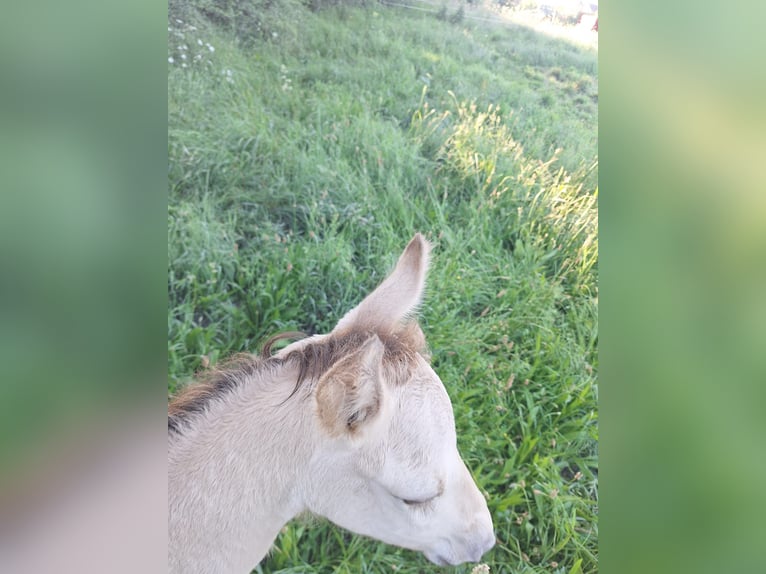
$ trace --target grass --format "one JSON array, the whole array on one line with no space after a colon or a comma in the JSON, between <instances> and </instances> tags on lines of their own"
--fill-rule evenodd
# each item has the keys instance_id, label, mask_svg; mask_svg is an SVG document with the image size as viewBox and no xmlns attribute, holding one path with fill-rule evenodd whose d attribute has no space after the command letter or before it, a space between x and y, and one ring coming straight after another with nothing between
<instances>
[{"instance_id":1,"label":"grass","mask_svg":"<svg viewBox=\"0 0 766 574\"><path fill-rule=\"evenodd\" d=\"M373 6L309 9L292 2L282 17L274 8L250 12L259 23L248 28L220 15L204 17L170 3L169 64L168 348L170 392L206 365L238 350L256 351L264 337L282 330L325 332L383 278L414 231L426 233L436 246L421 321L433 353L433 364L453 400L460 451L488 499L499 543L484 559L493 572L597 572L597 480L597 53L586 48L518 26L500 27L466 19L454 24L429 14ZM317 518L288 524L256 572L442 572L418 554L357 537ZM244 2L218 0L217 6L236 11ZM470 573L471 564L450 570Z\"/></svg>"}]
</instances>

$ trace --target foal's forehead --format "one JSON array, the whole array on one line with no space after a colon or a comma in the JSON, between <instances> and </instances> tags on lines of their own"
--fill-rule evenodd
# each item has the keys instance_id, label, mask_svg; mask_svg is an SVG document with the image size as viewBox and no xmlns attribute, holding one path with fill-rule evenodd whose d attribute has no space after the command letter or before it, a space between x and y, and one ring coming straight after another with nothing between
<instances>
[{"instance_id":1,"label":"foal's forehead","mask_svg":"<svg viewBox=\"0 0 766 574\"><path fill-rule=\"evenodd\" d=\"M441 430L445 427L452 427L454 423L451 401L441 380L426 361L422 357L418 357L408 381L399 388L399 401L403 411L415 422L427 423Z\"/></svg>"},{"instance_id":2,"label":"foal's forehead","mask_svg":"<svg viewBox=\"0 0 766 574\"><path fill-rule=\"evenodd\" d=\"M407 384L416 388L420 388L427 392L435 392L440 391L446 395L443 383L428 361L423 356L418 353L413 361L411 377Z\"/></svg>"}]
</instances>

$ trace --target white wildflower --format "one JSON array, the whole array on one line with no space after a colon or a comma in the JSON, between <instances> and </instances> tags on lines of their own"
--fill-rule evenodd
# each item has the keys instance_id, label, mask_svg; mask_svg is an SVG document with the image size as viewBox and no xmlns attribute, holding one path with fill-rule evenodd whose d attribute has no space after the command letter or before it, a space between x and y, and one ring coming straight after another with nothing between
<instances>
[{"instance_id":1,"label":"white wildflower","mask_svg":"<svg viewBox=\"0 0 766 574\"><path fill-rule=\"evenodd\" d=\"M168 57L168 62L171 64L175 63L174 62L174 58L172 57Z\"/></svg>"},{"instance_id":2,"label":"white wildflower","mask_svg":"<svg viewBox=\"0 0 766 574\"><path fill-rule=\"evenodd\" d=\"M186 54L181 54L180 56L182 60L185 60L187 58Z\"/></svg>"},{"instance_id":3,"label":"white wildflower","mask_svg":"<svg viewBox=\"0 0 766 574\"><path fill-rule=\"evenodd\" d=\"M210 52L214 52L215 50L215 49L212 45L208 44L207 45L207 46Z\"/></svg>"},{"instance_id":4,"label":"white wildflower","mask_svg":"<svg viewBox=\"0 0 766 574\"><path fill-rule=\"evenodd\" d=\"M203 43L201 39L197 39L197 43L200 47L201 45L202 47Z\"/></svg>"}]
</instances>

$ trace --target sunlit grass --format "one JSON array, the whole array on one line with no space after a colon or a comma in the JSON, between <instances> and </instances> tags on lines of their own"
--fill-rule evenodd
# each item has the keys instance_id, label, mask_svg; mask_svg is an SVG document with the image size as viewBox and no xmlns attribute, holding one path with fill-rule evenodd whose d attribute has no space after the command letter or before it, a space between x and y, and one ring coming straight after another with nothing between
<instances>
[{"instance_id":1,"label":"sunlit grass","mask_svg":"<svg viewBox=\"0 0 766 574\"><path fill-rule=\"evenodd\" d=\"M514 35L468 22L456 24L402 11L348 8L301 12L301 20L275 29L296 31L287 43L267 32L241 43L219 27L200 30L207 66L169 66L169 390L234 350L256 350L265 336L281 330L326 331L380 281L415 230L425 232L434 243L432 267L421 319L433 353L433 363L454 403L460 450L489 501L499 543L484 559L493 572L597 572L597 562L597 181L596 131L597 67L594 53L529 31ZM316 519L299 520L286 527L258 572L442 572L418 554L359 538ZM452 571L471 572L470 564Z\"/></svg>"}]
</instances>

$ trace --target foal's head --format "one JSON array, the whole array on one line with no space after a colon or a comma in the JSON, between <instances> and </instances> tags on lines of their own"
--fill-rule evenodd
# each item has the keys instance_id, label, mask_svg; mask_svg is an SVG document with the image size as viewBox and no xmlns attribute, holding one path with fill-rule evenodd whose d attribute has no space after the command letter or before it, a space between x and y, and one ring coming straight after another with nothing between
<instances>
[{"instance_id":1,"label":"foal's head","mask_svg":"<svg viewBox=\"0 0 766 574\"><path fill-rule=\"evenodd\" d=\"M428 265L429 243L418 233L408 245L391 275L357 307L346 314L330 334L294 343L279 353L280 357L324 362L309 397L320 442L303 485L308 509L348 529L399 546L421 551L433 562L442 565L476 561L494 545L492 521L484 499L457 451L452 405L442 382L429 365L423 333L411 316L421 299Z\"/></svg>"}]
</instances>

